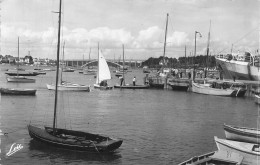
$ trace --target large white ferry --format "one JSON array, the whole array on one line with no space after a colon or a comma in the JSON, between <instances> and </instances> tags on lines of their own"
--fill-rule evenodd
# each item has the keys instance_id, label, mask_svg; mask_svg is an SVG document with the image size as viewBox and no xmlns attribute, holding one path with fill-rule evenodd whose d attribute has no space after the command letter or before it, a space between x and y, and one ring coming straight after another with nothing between
<instances>
[{"instance_id":1,"label":"large white ferry","mask_svg":"<svg viewBox=\"0 0 260 165\"><path fill-rule=\"evenodd\" d=\"M224 72L224 76L227 77L235 79L248 80L260 81L260 67L259 62L260 56L258 55L252 55L251 53L247 52L244 53L233 54L223 55L217 55L216 58L216 62L218 67Z\"/></svg>"}]
</instances>

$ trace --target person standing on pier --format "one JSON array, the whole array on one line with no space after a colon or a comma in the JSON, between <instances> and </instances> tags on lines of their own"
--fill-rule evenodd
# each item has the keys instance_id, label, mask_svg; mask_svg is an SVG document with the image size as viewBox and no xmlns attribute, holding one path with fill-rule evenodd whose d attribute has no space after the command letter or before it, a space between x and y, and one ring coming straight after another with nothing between
<instances>
[{"instance_id":1,"label":"person standing on pier","mask_svg":"<svg viewBox=\"0 0 260 165\"><path fill-rule=\"evenodd\" d=\"M136 81L136 77L134 77L133 80L133 86L135 86Z\"/></svg>"},{"instance_id":2,"label":"person standing on pier","mask_svg":"<svg viewBox=\"0 0 260 165\"><path fill-rule=\"evenodd\" d=\"M119 78L120 82L120 86L122 86L124 79L121 75Z\"/></svg>"}]
</instances>

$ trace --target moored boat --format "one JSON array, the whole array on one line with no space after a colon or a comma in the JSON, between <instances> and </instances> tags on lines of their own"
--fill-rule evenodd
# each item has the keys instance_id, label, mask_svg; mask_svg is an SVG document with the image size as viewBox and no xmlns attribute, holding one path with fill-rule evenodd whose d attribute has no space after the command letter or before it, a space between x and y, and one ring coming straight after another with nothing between
<instances>
[{"instance_id":1,"label":"moored boat","mask_svg":"<svg viewBox=\"0 0 260 165\"><path fill-rule=\"evenodd\" d=\"M90 86L85 85L75 84L67 82L61 82L63 83L59 84L58 83L57 90L62 91L84 91L89 92L90 90ZM55 90L55 84L45 84L47 85L47 89L50 90Z\"/></svg>"},{"instance_id":2,"label":"moored boat","mask_svg":"<svg viewBox=\"0 0 260 165\"><path fill-rule=\"evenodd\" d=\"M149 87L149 85L134 85L136 86L127 84L125 85L121 85L123 86L118 85L114 85L114 88L127 89L148 89Z\"/></svg>"},{"instance_id":3,"label":"moored boat","mask_svg":"<svg viewBox=\"0 0 260 165\"><path fill-rule=\"evenodd\" d=\"M102 53L99 49L99 44L98 47L98 67L96 79L96 83L94 84L94 88L100 89L103 90L108 90L114 88L112 87L107 84L107 80L110 80L111 78L111 74L107 63Z\"/></svg>"},{"instance_id":4,"label":"moored boat","mask_svg":"<svg viewBox=\"0 0 260 165\"><path fill-rule=\"evenodd\" d=\"M221 96L227 96L231 97L232 96L236 96L237 92L237 90L229 89L222 89L210 87L210 84L201 84L192 82L192 86L191 91L195 93L210 95Z\"/></svg>"},{"instance_id":5,"label":"moored boat","mask_svg":"<svg viewBox=\"0 0 260 165\"><path fill-rule=\"evenodd\" d=\"M238 154L233 152L229 153L226 151L222 151L218 150L218 151L208 153L198 156L193 157L190 159L179 164L177 165L241 165L241 164L243 160L243 156L242 156Z\"/></svg>"},{"instance_id":6,"label":"moored boat","mask_svg":"<svg viewBox=\"0 0 260 165\"><path fill-rule=\"evenodd\" d=\"M172 89L175 90L180 90L187 91L189 87L190 83L190 79L178 78L174 78L170 80L169 81L168 85L171 86Z\"/></svg>"},{"instance_id":7,"label":"moored boat","mask_svg":"<svg viewBox=\"0 0 260 165\"><path fill-rule=\"evenodd\" d=\"M113 139L109 137L100 135L98 134L94 134L86 132L70 130L65 129L55 128L55 133L53 132L53 128L49 127L40 128L33 125L28 125L28 127L29 135L34 139L50 145L65 149L69 149L70 150L87 152L92 153L97 153L112 152L121 146L121 145L123 141L119 139Z\"/></svg>"},{"instance_id":8,"label":"moored boat","mask_svg":"<svg viewBox=\"0 0 260 165\"><path fill-rule=\"evenodd\" d=\"M150 87L151 88L160 89L164 89L166 78L166 76L162 76L156 75L158 76L149 76L148 79L148 83Z\"/></svg>"},{"instance_id":9,"label":"moored boat","mask_svg":"<svg viewBox=\"0 0 260 165\"><path fill-rule=\"evenodd\" d=\"M76 69L69 68L65 68L61 71L66 72L74 72L75 70Z\"/></svg>"},{"instance_id":10,"label":"moored boat","mask_svg":"<svg viewBox=\"0 0 260 165\"><path fill-rule=\"evenodd\" d=\"M260 96L259 95L255 95L255 102L256 104L260 104Z\"/></svg>"},{"instance_id":11,"label":"moored boat","mask_svg":"<svg viewBox=\"0 0 260 165\"><path fill-rule=\"evenodd\" d=\"M42 142L49 146L71 150L76 151L93 152L95 153L112 152L119 148L123 141L119 139L114 139L107 136L104 136L87 132L58 128L57 124L57 120L59 113L57 113L58 95L58 86L59 64L60 37L61 21L61 12L62 0L60 0L59 7L59 21L58 32L57 55L57 65L55 85L55 93L53 115L53 127L46 127L42 128L31 124L31 121L27 126L29 134L33 140L37 141Z\"/></svg>"},{"instance_id":12,"label":"moored boat","mask_svg":"<svg viewBox=\"0 0 260 165\"><path fill-rule=\"evenodd\" d=\"M239 54L219 55L216 58L216 62L219 68L223 71L225 76L231 78L239 79L244 80L252 80L259 81L260 79L259 60L259 56L254 56L250 54L252 53L246 52L244 54L238 53Z\"/></svg>"},{"instance_id":13,"label":"moored boat","mask_svg":"<svg viewBox=\"0 0 260 165\"><path fill-rule=\"evenodd\" d=\"M251 143L260 143L259 139L260 137L260 130L259 130L255 128L251 128L243 127L234 126L223 124L225 135L226 135L226 139L231 140L246 142Z\"/></svg>"},{"instance_id":14,"label":"moored boat","mask_svg":"<svg viewBox=\"0 0 260 165\"><path fill-rule=\"evenodd\" d=\"M26 89L10 88L1 88L0 91L1 91L1 95L35 95L36 93L36 89Z\"/></svg>"},{"instance_id":15,"label":"moored boat","mask_svg":"<svg viewBox=\"0 0 260 165\"><path fill-rule=\"evenodd\" d=\"M40 74L37 72L24 71L20 71L17 73L18 72L12 72L12 71L4 73L10 76L36 76Z\"/></svg>"},{"instance_id":16,"label":"moored boat","mask_svg":"<svg viewBox=\"0 0 260 165\"><path fill-rule=\"evenodd\" d=\"M243 165L259 165L260 157L260 149L258 144L248 143L244 142L240 142L231 140L222 139L215 137L214 138L215 142L217 146L218 150L223 150L228 152L229 153L237 153L243 156Z\"/></svg>"},{"instance_id":17,"label":"moored boat","mask_svg":"<svg viewBox=\"0 0 260 165\"><path fill-rule=\"evenodd\" d=\"M36 80L34 79L27 78L23 76L11 76L13 77L9 77L5 78L7 79L7 82L24 83L35 83Z\"/></svg>"}]
</instances>

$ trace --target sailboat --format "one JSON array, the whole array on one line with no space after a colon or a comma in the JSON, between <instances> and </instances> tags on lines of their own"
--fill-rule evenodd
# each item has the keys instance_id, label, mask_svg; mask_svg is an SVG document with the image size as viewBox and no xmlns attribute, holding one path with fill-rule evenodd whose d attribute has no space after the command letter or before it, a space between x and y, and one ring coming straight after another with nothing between
<instances>
[{"instance_id":1,"label":"sailboat","mask_svg":"<svg viewBox=\"0 0 260 165\"><path fill-rule=\"evenodd\" d=\"M151 88L164 89L164 87L166 79L167 74L164 69L165 65L165 58L166 46L167 32L168 24L168 20L169 14L167 13L166 25L165 34L164 45L163 58L161 64L162 62L162 66L160 70L157 74L156 76L149 76L148 78L149 84Z\"/></svg>"},{"instance_id":2,"label":"sailboat","mask_svg":"<svg viewBox=\"0 0 260 165\"><path fill-rule=\"evenodd\" d=\"M96 84L94 84L94 88L97 88L105 90L108 89L112 89L113 87L107 85L107 80L110 80L111 78L111 74L107 63L103 55L99 49L99 44L98 46L98 67L96 80Z\"/></svg>"},{"instance_id":3,"label":"sailboat","mask_svg":"<svg viewBox=\"0 0 260 165\"><path fill-rule=\"evenodd\" d=\"M17 70L16 68L17 72L12 74L11 73L13 72L5 73L9 75L10 75L10 74L15 76L7 77L6 80L7 78L7 82L23 83L35 83L35 79L26 78L26 77L20 75L23 73L19 73L20 68L19 67L19 36L18 39L18 55Z\"/></svg>"},{"instance_id":4,"label":"sailboat","mask_svg":"<svg viewBox=\"0 0 260 165\"><path fill-rule=\"evenodd\" d=\"M97 153L108 152L112 152L121 146L122 140L115 139L105 136L103 136L86 132L72 130L57 128L56 119L58 114L57 113L58 88L59 61L60 38L61 11L61 6L62 0L60 0L59 7L59 20L58 33L57 56L57 68L56 72L55 95L54 114L53 123L53 127L46 127L42 128L35 126L30 123L28 126L28 130L29 134L34 140L42 142L50 146L55 146L59 148L62 148L70 150L78 151L93 152Z\"/></svg>"},{"instance_id":5,"label":"sailboat","mask_svg":"<svg viewBox=\"0 0 260 165\"><path fill-rule=\"evenodd\" d=\"M84 85L82 85L74 83L67 82L62 80L62 76L63 68L62 66L61 69L60 73L58 77L60 77L60 84L59 82L57 90L64 91L85 91L89 92L90 90L90 86ZM55 84L47 84L48 91L49 90L56 90ZM63 58L64 56L64 47L65 43L64 42L63 49ZM59 64L60 63L56 64L59 65Z\"/></svg>"},{"instance_id":6,"label":"sailboat","mask_svg":"<svg viewBox=\"0 0 260 165\"><path fill-rule=\"evenodd\" d=\"M127 89L148 89L149 87L149 85L135 85L125 84L125 72L123 71L122 74L123 75L119 77L122 82L120 83L122 84L118 84L114 85L114 88ZM125 61L124 63L124 44L123 46L123 70L124 70L125 66L124 65Z\"/></svg>"},{"instance_id":7,"label":"sailboat","mask_svg":"<svg viewBox=\"0 0 260 165\"><path fill-rule=\"evenodd\" d=\"M91 68L89 65L87 69L84 69L83 74L86 75L95 75L96 77L97 71L97 70L91 66ZM89 64L91 60L90 58L91 50L91 49L90 47L89 56Z\"/></svg>"}]
</instances>

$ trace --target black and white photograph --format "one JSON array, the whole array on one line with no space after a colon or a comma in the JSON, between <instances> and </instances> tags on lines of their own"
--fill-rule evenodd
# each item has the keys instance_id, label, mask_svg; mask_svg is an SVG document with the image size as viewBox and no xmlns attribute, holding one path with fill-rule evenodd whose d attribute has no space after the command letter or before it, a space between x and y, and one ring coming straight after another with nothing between
<instances>
[{"instance_id":1,"label":"black and white photograph","mask_svg":"<svg viewBox=\"0 0 260 165\"><path fill-rule=\"evenodd\" d=\"M260 165L260 0L0 0L0 165L65 165L177 165Z\"/></svg>"}]
</instances>

